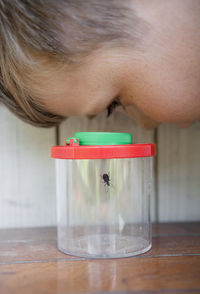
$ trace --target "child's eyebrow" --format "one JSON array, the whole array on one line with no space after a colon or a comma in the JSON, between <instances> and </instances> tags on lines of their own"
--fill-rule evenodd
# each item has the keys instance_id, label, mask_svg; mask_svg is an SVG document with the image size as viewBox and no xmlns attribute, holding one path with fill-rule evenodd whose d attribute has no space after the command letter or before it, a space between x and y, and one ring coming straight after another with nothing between
<instances>
[{"instance_id":1,"label":"child's eyebrow","mask_svg":"<svg viewBox=\"0 0 200 294\"><path fill-rule=\"evenodd\" d=\"M96 115L87 115L87 118L91 120L92 119L96 117Z\"/></svg>"},{"instance_id":2,"label":"child's eyebrow","mask_svg":"<svg viewBox=\"0 0 200 294\"><path fill-rule=\"evenodd\" d=\"M116 98L112 101L112 102L107 108L107 117L109 117L112 113L116 107L121 105L120 98L118 97Z\"/></svg>"},{"instance_id":3,"label":"child's eyebrow","mask_svg":"<svg viewBox=\"0 0 200 294\"><path fill-rule=\"evenodd\" d=\"M120 98L118 97L116 98L115 98L107 108L107 117L109 117L112 113L116 107L122 105L120 101ZM91 120L92 119L96 117L98 115L87 115L87 118Z\"/></svg>"}]
</instances>

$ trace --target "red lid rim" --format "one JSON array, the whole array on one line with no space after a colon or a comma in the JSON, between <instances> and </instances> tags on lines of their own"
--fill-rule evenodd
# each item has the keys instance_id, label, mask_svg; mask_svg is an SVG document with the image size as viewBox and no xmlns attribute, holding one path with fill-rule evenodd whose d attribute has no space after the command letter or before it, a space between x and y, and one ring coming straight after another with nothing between
<instances>
[{"instance_id":1,"label":"red lid rim","mask_svg":"<svg viewBox=\"0 0 200 294\"><path fill-rule=\"evenodd\" d=\"M102 159L125 158L130 158L147 157L151 157L156 155L156 144L129 144L127 145L104 145L98 146L100 145L84 146L53 146L51 149L51 157L58 159Z\"/></svg>"}]
</instances>

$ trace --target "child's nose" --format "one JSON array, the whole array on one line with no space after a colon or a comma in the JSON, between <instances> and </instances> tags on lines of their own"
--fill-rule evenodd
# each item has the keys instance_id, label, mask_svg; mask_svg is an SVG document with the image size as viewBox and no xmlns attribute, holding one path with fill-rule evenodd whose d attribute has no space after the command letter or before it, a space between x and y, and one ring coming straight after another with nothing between
<instances>
[{"instance_id":1,"label":"child's nose","mask_svg":"<svg viewBox=\"0 0 200 294\"><path fill-rule=\"evenodd\" d=\"M127 106L120 106L116 108L116 111L122 112L124 113L134 120L141 126L144 128L149 129L157 127L160 123L155 121L147 116L135 105L129 105Z\"/></svg>"}]
</instances>

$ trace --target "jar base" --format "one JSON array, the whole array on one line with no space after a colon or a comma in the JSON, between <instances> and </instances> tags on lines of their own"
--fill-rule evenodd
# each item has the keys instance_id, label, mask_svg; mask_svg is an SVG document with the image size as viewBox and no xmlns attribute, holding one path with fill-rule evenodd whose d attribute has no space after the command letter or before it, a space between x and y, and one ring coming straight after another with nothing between
<instances>
[{"instance_id":1,"label":"jar base","mask_svg":"<svg viewBox=\"0 0 200 294\"><path fill-rule=\"evenodd\" d=\"M106 234L96 235L92 235L82 236L78 238L71 240L67 239L59 241L58 248L63 253L70 255L87 258L122 258L134 256L144 253L151 249L151 244L145 239L140 237L124 236L125 235Z\"/></svg>"}]
</instances>

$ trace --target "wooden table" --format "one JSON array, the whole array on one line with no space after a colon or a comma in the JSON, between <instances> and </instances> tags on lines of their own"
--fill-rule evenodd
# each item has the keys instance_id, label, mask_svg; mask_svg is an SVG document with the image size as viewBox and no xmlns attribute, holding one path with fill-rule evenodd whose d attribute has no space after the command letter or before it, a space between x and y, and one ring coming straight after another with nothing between
<instances>
[{"instance_id":1,"label":"wooden table","mask_svg":"<svg viewBox=\"0 0 200 294\"><path fill-rule=\"evenodd\" d=\"M70 293L105 293L110 292L119 294L124 293L151 294L154 293L200 293L200 223L179 223L167 224L153 224L153 249L142 255L131 258L103 260L90 260L70 256L63 254L56 249L56 228L40 228L0 230L0 294L7 294L14 293L17 294L41 294L46 293L50 294L55 293L61 294Z\"/></svg>"}]
</instances>

